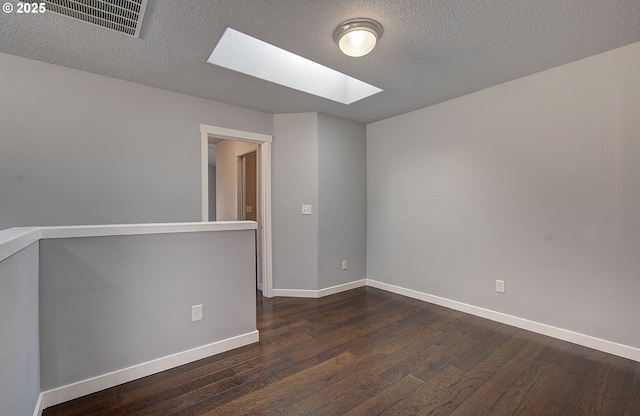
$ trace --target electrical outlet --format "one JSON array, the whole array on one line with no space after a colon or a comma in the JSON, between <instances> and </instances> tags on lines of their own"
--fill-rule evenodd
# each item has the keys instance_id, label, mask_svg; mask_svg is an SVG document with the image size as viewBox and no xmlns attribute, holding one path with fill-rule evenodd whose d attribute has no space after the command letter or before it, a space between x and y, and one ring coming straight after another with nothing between
<instances>
[{"instance_id":1,"label":"electrical outlet","mask_svg":"<svg viewBox=\"0 0 640 416\"><path fill-rule=\"evenodd\" d=\"M302 215L311 215L312 210L312 206L310 205L302 205Z\"/></svg>"},{"instance_id":2,"label":"electrical outlet","mask_svg":"<svg viewBox=\"0 0 640 416\"><path fill-rule=\"evenodd\" d=\"M202 320L203 314L203 307L200 303L200 305L193 305L192 308L192 321L197 321Z\"/></svg>"},{"instance_id":3,"label":"electrical outlet","mask_svg":"<svg viewBox=\"0 0 640 416\"><path fill-rule=\"evenodd\" d=\"M343 260L342 263L342 270L347 270L347 260Z\"/></svg>"},{"instance_id":4,"label":"electrical outlet","mask_svg":"<svg viewBox=\"0 0 640 416\"><path fill-rule=\"evenodd\" d=\"M505 293L505 281L501 280L496 280L496 291L499 293Z\"/></svg>"}]
</instances>

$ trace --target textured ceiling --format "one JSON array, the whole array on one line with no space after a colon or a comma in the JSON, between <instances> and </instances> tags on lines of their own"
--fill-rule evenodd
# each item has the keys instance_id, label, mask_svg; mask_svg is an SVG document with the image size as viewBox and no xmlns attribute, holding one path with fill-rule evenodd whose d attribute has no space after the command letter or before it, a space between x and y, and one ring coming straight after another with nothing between
<instances>
[{"instance_id":1,"label":"textured ceiling","mask_svg":"<svg viewBox=\"0 0 640 416\"><path fill-rule=\"evenodd\" d=\"M394 116L596 54L640 41L640 0L284 0L207 0L171 1L149 0L140 38L134 38L51 13L36 15L0 14L0 52L11 54L222 102L272 113L283 113L315 111L366 123ZM348 106L279 86L205 63L226 27L230 27L384 89L381 93ZM342 21L357 17L373 18L384 26L384 34L376 49L364 58L350 58L341 54L332 38L333 29Z\"/></svg>"}]
</instances>

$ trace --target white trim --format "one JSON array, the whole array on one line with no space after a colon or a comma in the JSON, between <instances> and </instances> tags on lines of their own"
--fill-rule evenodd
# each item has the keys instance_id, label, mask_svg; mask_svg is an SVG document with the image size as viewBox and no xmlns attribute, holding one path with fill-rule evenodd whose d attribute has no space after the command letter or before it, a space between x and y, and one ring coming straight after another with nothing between
<instances>
[{"instance_id":1,"label":"white trim","mask_svg":"<svg viewBox=\"0 0 640 416\"><path fill-rule=\"evenodd\" d=\"M640 349L605 340L591 336L544 324L494 311L409 289L373 280L367 278L367 285L401 295L442 306L505 324L580 345L640 362Z\"/></svg>"},{"instance_id":2,"label":"white trim","mask_svg":"<svg viewBox=\"0 0 640 416\"><path fill-rule=\"evenodd\" d=\"M109 236L137 235L176 233L206 232L215 231L249 230L258 228L254 221L227 221L225 222L204 222L182 223L150 224L118 225L120 224L106 225L70 226L56 227L41 227L41 238L46 239Z\"/></svg>"},{"instance_id":3,"label":"white trim","mask_svg":"<svg viewBox=\"0 0 640 416\"><path fill-rule=\"evenodd\" d=\"M41 393L40 407L45 408L105 389L144 377L217 354L260 341L258 330L171 355L92 378L50 390Z\"/></svg>"},{"instance_id":4,"label":"white trim","mask_svg":"<svg viewBox=\"0 0 640 416\"><path fill-rule=\"evenodd\" d=\"M33 416L41 416L43 411L45 408L43 405L43 393L40 393L37 400L33 414Z\"/></svg>"},{"instance_id":5,"label":"white trim","mask_svg":"<svg viewBox=\"0 0 640 416\"><path fill-rule=\"evenodd\" d=\"M317 298L364 286L368 286L438 305L552 337L640 362L640 349L628 346L536 322L417 291L369 279L356 281L319 290L273 289L274 296L282 296L310 298ZM124 383L219 353L259 341L258 330L249 333L141 364L121 370L41 393L33 416L40 416L43 409L88 394Z\"/></svg>"},{"instance_id":6,"label":"white trim","mask_svg":"<svg viewBox=\"0 0 640 416\"><path fill-rule=\"evenodd\" d=\"M32 244L40 240L40 229L35 227L18 227L16 228L12 228L0 231L0 261L2 261Z\"/></svg>"},{"instance_id":7,"label":"white trim","mask_svg":"<svg viewBox=\"0 0 640 416\"><path fill-rule=\"evenodd\" d=\"M361 287L366 286L366 279L362 279L360 280L343 284L327 288L321 289L318 292L318 297L322 297L342 292Z\"/></svg>"},{"instance_id":8,"label":"white trim","mask_svg":"<svg viewBox=\"0 0 640 416\"><path fill-rule=\"evenodd\" d=\"M258 154L260 158L260 166L261 172L260 181L261 196L260 194L261 205L260 209L261 221L261 229L258 230L258 235L261 241L260 248L260 260L262 268L262 274L263 294L269 298L274 296L273 289L272 247L272 233L271 210L272 204L271 195L272 183L271 148L272 144L271 141L266 141L260 145Z\"/></svg>"},{"instance_id":9,"label":"white trim","mask_svg":"<svg viewBox=\"0 0 640 416\"><path fill-rule=\"evenodd\" d=\"M261 252L259 253L260 269L259 275L262 279L263 295L270 298L274 296L272 271L271 208L271 145L273 138L269 135L200 124L201 138L201 193L202 217L203 221L208 221L209 204L208 189L208 142L209 136L230 140L249 142L258 144L260 179L259 196L260 228L256 230L260 241L259 248Z\"/></svg>"},{"instance_id":10,"label":"white trim","mask_svg":"<svg viewBox=\"0 0 640 416\"><path fill-rule=\"evenodd\" d=\"M285 289L273 289L274 296L285 297L316 298L319 298L342 292L361 287L366 286L367 282L366 279L355 281L331 287L318 290Z\"/></svg>"},{"instance_id":11,"label":"white trim","mask_svg":"<svg viewBox=\"0 0 640 416\"><path fill-rule=\"evenodd\" d=\"M111 236L139 235L224 231L247 230L258 229L255 221L222 221L220 222L206 222L147 224L119 224L97 225L63 226L39 227L17 227L0 231L0 261L4 260L17 252L42 239L50 239Z\"/></svg>"},{"instance_id":12,"label":"white trim","mask_svg":"<svg viewBox=\"0 0 640 416\"><path fill-rule=\"evenodd\" d=\"M202 133L224 139L245 141L258 143L267 142L272 142L272 136L263 134L245 131L231 129L220 127L200 124L200 130Z\"/></svg>"},{"instance_id":13,"label":"white trim","mask_svg":"<svg viewBox=\"0 0 640 416\"><path fill-rule=\"evenodd\" d=\"M311 298L318 298L318 290L311 290L289 289L273 289L273 295L276 297L288 297Z\"/></svg>"},{"instance_id":14,"label":"white trim","mask_svg":"<svg viewBox=\"0 0 640 416\"><path fill-rule=\"evenodd\" d=\"M209 153L208 148L208 133L201 131L201 221L205 222L209 221L209 166L208 157Z\"/></svg>"}]
</instances>

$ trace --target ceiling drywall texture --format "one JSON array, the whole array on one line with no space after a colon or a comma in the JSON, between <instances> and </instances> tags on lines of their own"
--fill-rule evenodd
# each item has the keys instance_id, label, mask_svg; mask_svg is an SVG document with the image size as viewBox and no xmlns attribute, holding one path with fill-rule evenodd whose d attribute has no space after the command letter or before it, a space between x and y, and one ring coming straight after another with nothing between
<instances>
[{"instance_id":1,"label":"ceiling drywall texture","mask_svg":"<svg viewBox=\"0 0 640 416\"><path fill-rule=\"evenodd\" d=\"M298 0L204 0L172 1L149 0L140 39L134 38L51 13L35 15L0 14L0 51L11 54L271 113L285 113L315 111L365 123L376 121L430 105L563 64L640 41L640 0L331 0L316 1ZM347 106L214 66L205 62L227 26L382 88L383 92ZM359 58L350 58L340 53L332 38L332 32L341 21L357 17L374 18L384 26L384 35L372 54Z\"/></svg>"}]
</instances>

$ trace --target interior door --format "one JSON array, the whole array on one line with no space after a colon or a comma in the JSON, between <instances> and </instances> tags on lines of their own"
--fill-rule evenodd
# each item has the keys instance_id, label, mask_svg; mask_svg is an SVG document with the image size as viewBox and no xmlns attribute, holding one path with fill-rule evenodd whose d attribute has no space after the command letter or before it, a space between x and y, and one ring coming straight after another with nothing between
<instances>
[{"instance_id":1,"label":"interior door","mask_svg":"<svg viewBox=\"0 0 640 416\"><path fill-rule=\"evenodd\" d=\"M257 152L253 152L248 154L241 156L242 174L243 181L242 190L242 220L248 220L257 221L257 169Z\"/></svg>"},{"instance_id":2,"label":"interior door","mask_svg":"<svg viewBox=\"0 0 640 416\"><path fill-rule=\"evenodd\" d=\"M258 236L261 225L258 219L258 177L257 152L254 151L239 157L241 183L240 184L240 220L250 220L258 222L258 229L255 236L256 286L261 291L263 287L258 265L259 263Z\"/></svg>"}]
</instances>

